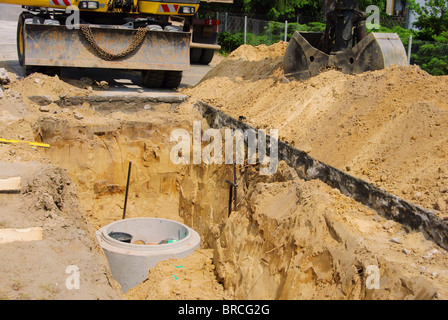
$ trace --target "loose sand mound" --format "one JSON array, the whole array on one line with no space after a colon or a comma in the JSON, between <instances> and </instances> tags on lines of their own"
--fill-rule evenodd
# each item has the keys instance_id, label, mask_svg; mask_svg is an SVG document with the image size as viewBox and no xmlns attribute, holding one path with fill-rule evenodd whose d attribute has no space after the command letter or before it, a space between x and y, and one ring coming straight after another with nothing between
<instances>
[{"instance_id":1,"label":"loose sand mound","mask_svg":"<svg viewBox=\"0 0 448 320\"><path fill-rule=\"evenodd\" d=\"M393 66L384 70L369 72L359 75L346 75L332 69L306 81L283 82L281 69L285 43L279 43L269 47L263 46L258 47L242 46L209 73L197 87L185 90L186 94L209 103L234 117L245 116L248 123L256 127L279 129L280 137L319 160L376 184L397 195L447 216L448 152L448 76L434 77L421 70L418 66L400 67Z\"/></svg>"},{"instance_id":2,"label":"loose sand mound","mask_svg":"<svg viewBox=\"0 0 448 320\"><path fill-rule=\"evenodd\" d=\"M151 269L146 280L139 285L129 290L125 295L127 299L138 300L205 300L213 300L232 299L231 295L223 290L222 285L218 284L215 277L214 272L215 267L212 263L213 253L213 249L198 249L185 259L171 259L158 263L155 268Z\"/></svg>"},{"instance_id":3,"label":"loose sand mound","mask_svg":"<svg viewBox=\"0 0 448 320\"><path fill-rule=\"evenodd\" d=\"M215 77L223 77L240 80L249 80L254 81L271 77L278 78L282 76L282 72L281 68L283 61L283 55L287 46L287 42L280 42L272 46L268 46L262 45L255 47L247 45L243 45L229 55L228 58L222 61L207 74L202 80L202 82Z\"/></svg>"},{"instance_id":4,"label":"loose sand mound","mask_svg":"<svg viewBox=\"0 0 448 320\"><path fill-rule=\"evenodd\" d=\"M34 150L26 144L8 145L0 147L0 158L12 166L28 161L22 168L32 168L31 161L39 162L22 194L3 195L0 199L6 205L0 213L4 227L26 227L38 224L44 227L44 242L11 244L0 248L7 259L0 266L9 275L0 282L0 292L4 298L78 298L63 288L67 264L79 265L86 285L79 294L86 298L118 299L225 299L229 298L252 299L379 299L446 298L448 294L447 253L419 232L388 220L319 181L303 181L283 161L276 176L262 177L254 167L238 168L238 211L228 216L228 184L224 181L233 177L231 166L186 165L177 167L170 160L170 132L176 127L192 132L192 121L202 119L192 102L201 99L236 117L245 115L248 123L256 127L279 129L281 137L318 159L378 184L396 194L446 214L447 150L447 77L432 77L416 67L396 68L352 76L330 70L308 81L282 83L282 65L285 42L269 47L242 46L209 73L197 87L183 90L193 98L180 106L160 105L128 114L117 111L104 116L86 105L63 108L51 104L45 112L26 97L36 94L59 98L65 94L83 95L87 92L53 77L37 75L12 82L0 103L0 136L11 139L38 140L51 144L51 148ZM123 296L108 282L106 262L94 238L94 229L121 218L128 161L133 162L127 217L154 216L181 221L200 233L203 247L188 258L161 262L149 274L147 280ZM378 266L381 290L368 290L365 286L368 266ZM52 268L38 258L43 254L52 262ZM14 218L9 216L10 208L17 209ZM22 270L27 262L36 268ZM81 112L84 118L75 117L74 112ZM203 131L208 127L202 118Z\"/></svg>"},{"instance_id":5,"label":"loose sand mound","mask_svg":"<svg viewBox=\"0 0 448 320\"><path fill-rule=\"evenodd\" d=\"M18 176L22 177L22 192L18 194L0 194L0 228L19 228L42 227L43 240L39 241L24 242L18 241L0 244L0 253L2 257L0 263L0 271L2 275L0 283L0 299L31 299L35 300L46 299L121 299L121 294L109 284L111 279L106 260L103 255L98 249L92 236L92 231L84 218L78 201L76 187L67 174L65 170L36 162L6 162L0 161L0 166L2 170L0 177L4 178ZM66 284L67 278L73 273L66 273L68 266L76 266L80 273L80 284L79 289L70 289Z\"/></svg>"},{"instance_id":6,"label":"loose sand mound","mask_svg":"<svg viewBox=\"0 0 448 320\"><path fill-rule=\"evenodd\" d=\"M276 176L272 181L255 183L243 191L247 194L247 206L229 218L216 245L215 258L218 273L226 287L235 290L235 297L242 299L430 299L436 296L443 297L447 294L445 272L447 257L445 252L426 239L421 232L413 232L399 224L381 217L371 210L317 180L306 182L294 177L294 173L282 163ZM377 266L379 271L380 289L376 290L368 287L368 269ZM289 177L286 182L282 177Z\"/></svg>"},{"instance_id":7,"label":"loose sand mound","mask_svg":"<svg viewBox=\"0 0 448 320\"><path fill-rule=\"evenodd\" d=\"M17 90L21 94L27 97L35 95L45 95L52 99L58 99L65 96L76 96L85 95L89 92L81 87L81 81L69 81L72 83L78 85L76 86L60 80L58 76L50 76L39 73L34 73L20 81L15 80L11 85L11 90Z\"/></svg>"}]
</instances>

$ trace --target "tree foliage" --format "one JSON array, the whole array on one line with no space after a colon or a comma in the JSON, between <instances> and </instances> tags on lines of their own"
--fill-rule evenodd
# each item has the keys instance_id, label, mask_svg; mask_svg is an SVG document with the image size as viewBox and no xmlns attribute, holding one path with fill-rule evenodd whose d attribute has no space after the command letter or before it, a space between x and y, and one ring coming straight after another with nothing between
<instances>
[{"instance_id":1,"label":"tree foliage","mask_svg":"<svg viewBox=\"0 0 448 320\"><path fill-rule=\"evenodd\" d=\"M415 64L417 64L424 70L433 75L448 75L448 45L441 43L437 43L425 42L419 46L417 53L412 55Z\"/></svg>"},{"instance_id":2,"label":"tree foliage","mask_svg":"<svg viewBox=\"0 0 448 320\"><path fill-rule=\"evenodd\" d=\"M271 45L277 42L281 39L284 39L285 24L281 22L277 22L271 21L265 29L263 34L259 34L247 33L247 43L254 46L261 45L259 44ZM244 33L236 33L224 32L219 34L219 44L222 46L221 53L228 54L244 44ZM325 29L325 24L318 22L313 22L308 24L304 24L292 23L288 24L288 33L287 38L290 39L295 31L314 31L323 32Z\"/></svg>"},{"instance_id":3,"label":"tree foliage","mask_svg":"<svg viewBox=\"0 0 448 320\"><path fill-rule=\"evenodd\" d=\"M319 15L321 11L321 0L279 0L275 1L269 0L235 0L233 4L243 12L241 13L265 15L270 20L278 21L285 20L295 20L297 14L301 13L305 13L308 15Z\"/></svg>"},{"instance_id":4,"label":"tree foliage","mask_svg":"<svg viewBox=\"0 0 448 320\"><path fill-rule=\"evenodd\" d=\"M417 21L413 25L419 29L416 33L416 38L427 42L415 41L414 45L419 49L412 56L414 63L418 64L421 68L434 75L444 75L448 74L448 0L424 0L424 4L420 4L413 0L409 0L409 8L418 15Z\"/></svg>"},{"instance_id":5,"label":"tree foliage","mask_svg":"<svg viewBox=\"0 0 448 320\"><path fill-rule=\"evenodd\" d=\"M414 35L412 61L431 74L436 75L448 74L448 0L424 0L424 4L420 5L414 0L401 0L409 9L418 14L417 20L414 24L419 30L415 31L402 28L397 26L390 29L382 27L377 32L391 32L399 35L405 47L408 48L409 36ZM288 39L290 39L294 31L323 31L325 27L322 15L322 0L235 0L230 11L246 14L262 15L267 19L271 21L263 34L246 34L247 42L253 45L264 44L269 45L276 41L272 38L284 39L284 20L295 21L297 15L321 17L320 22L304 25L290 22L288 29ZM219 41L225 52L231 52L244 43L244 34L223 33L219 35ZM385 16L386 0L358 0L359 9L365 11L368 5L376 5L380 10L381 16ZM273 33L277 37L272 37Z\"/></svg>"},{"instance_id":6,"label":"tree foliage","mask_svg":"<svg viewBox=\"0 0 448 320\"><path fill-rule=\"evenodd\" d=\"M232 11L248 14L252 14L265 15L267 19L274 21L295 21L297 15L301 14L302 15L317 17L322 17L322 0L279 0L275 1L269 0L234 0L234 4L232 6ZM360 10L365 10L370 5L375 5L380 8L380 12L384 13L385 11L387 0L357 0Z\"/></svg>"},{"instance_id":7,"label":"tree foliage","mask_svg":"<svg viewBox=\"0 0 448 320\"><path fill-rule=\"evenodd\" d=\"M373 5L377 6L380 10L380 14L384 15L385 13L386 15L386 6L387 0L358 0L358 5L360 10L365 11L368 6ZM403 1L405 0L401 0Z\"/></svg>"},{"instance_id":8,"label":"tree foliage","mask_svg":"<svg viewBox=\"0 0 448 320\"><path fill-rule=\"evenodd\" d=\"M434 36L438 36L444 32L448 30L448 0L424 0L424 4L422 6L414 0L409 0L409 8L418 15L417 21L413 25L420 30L418 33L418 38L422 40L431 41L435 41Z\"/></svg>"}]
</instances>

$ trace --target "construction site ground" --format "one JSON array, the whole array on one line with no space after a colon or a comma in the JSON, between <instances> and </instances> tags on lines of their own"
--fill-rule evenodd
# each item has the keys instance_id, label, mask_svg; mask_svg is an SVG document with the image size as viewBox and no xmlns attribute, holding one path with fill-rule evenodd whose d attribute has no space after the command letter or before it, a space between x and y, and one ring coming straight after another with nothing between
<instances>
[{"instance_id":1,"label":"construction site ground","mask_svg":"<svg viewBox=\"0 0 448 320\"><path fill-rule=\"evenodd\" d=\"M200 121L203 131L209 127L194 103L199 99L256 128L278 129L281 140L323 162L375 185L409 202L430 210L442 220L447 218L448 185L448 77L433 77L416 66L393 67L359 75L346 75L331 69L309 80L285 82L282 75L282 61L287 44L282 42L271 46L242 46L227 57L216 56L206 75L167 94L184 97L179 100L169 98L151 99L150 90L139 91L137 87L116 86L92 73L75 72L53 77L38 73L23 77L11 58L0 60L0 68L6 68L10 79L0 99L0 138L18 140L23 142L0 144L0 179L22 177L21 190L17 193L0 193L0 229L42 227L43 240L0 243L0 299L134 299L138 300L209 299L448 299L448 254L421 228L413 229L377 212L319 180L303 181L294 169L282 161L275 175L261 177L256 166L238 167L238 209L228 216L229 185L224 181L233 177L232 165L173 164L169 154L175 143L169 138L174 129L192 131L193 121ZM201 248L186 258L159 262L142 283L123 294L110 272L107 260L95 236L96 230L122 217L129 160L133 165L130 180L126 217L157 217L183 222L201 235ZM80 289L67 287L67 267L75 265L80 271ZM379 288L368 287L371 266L379 271ZM28 141L50 144L49 148L31 146ZM109 104L97 96L108 96Z\"/></svg>"}]
</instances>

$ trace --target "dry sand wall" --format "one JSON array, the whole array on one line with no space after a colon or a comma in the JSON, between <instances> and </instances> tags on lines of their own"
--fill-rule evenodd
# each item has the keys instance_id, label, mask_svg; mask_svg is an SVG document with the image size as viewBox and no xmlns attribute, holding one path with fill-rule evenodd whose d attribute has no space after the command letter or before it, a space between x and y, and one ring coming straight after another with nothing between
<instances>
[{"instance_id":1,"label":"dry sand wall","mask_svg":"<svg viewBox=\"0 0 448 320\"><path fill-rule=\"evenodd\" d=\"M447 77L433 77L416 67L399 67L352 76L330 70L308 81L287 83L283 81L281 67L286 43L280 43L270 47L242 46L213 69L198 86L181 90L192 98L178 105L160 104L129 113L109 110L107 116L98 112L90 104L66 106L53 103L43 107L28 99L32 95L48 95L51 101L63 100L65 93L81 97L90 93L85 81L69 84L59 79L36 74L22 80L13 80L0 101L1 137L51 143L51 149L33 149L24 143L0 147L1 160L9 162L35 161L56 166L38 180L49 187L48 196L33 198L33 205L40 204L46 222L55 222L48 229L64 245L65 238L73 234L82 247L89 242L79 232L83 220L90 236L98 228L122 217L128 162L133 163L127 212L128 217L151 216L173 219L184 223L201 233L202 248L186 259L165 261L149 272L148 278L125 297L131 299L421 299L446 299L448 292L448 254L421 232L388 219L320 181L304 181L283 161L274 176L260 176L258 166L237 167L238 205L228 218L228 180L232 180L232 167L224 165L174 165L168 156L173 143L168 140L174 127L192 132L192 121L201 121L203 130L208 128L207 122L193 105L196 100L203 100L236 118L243 116L247 124L257 128L279 128L280 138L317 159L377 185L414 203L436 211L441 218L446 217L447 184L446 147ZM88 282L102 282L101 290L88 289L86 295L116 298L99 262L98 268L86 276ZM58 168L65 168L76 188L61 198L58 192L59 181L68 181ZM10 282L0 282L5 297L24 293L12 277ZM371 265L379 271L379 289L368 289L367 284ZM72 209L63 220L58 206L64 198ZM89 254L80 253L86 266L94 260ZM13 264L20 264L24 258L8 254ZM47 297L54 297L53 287L47 287ZM62 264L73 256L66 256L57 262ZM64 219L77 221L73 226Z\"/></svg>"},{"instance_id":2,"label":"dry sand wall","mask_svg":"<svg viewBox=\"0 0 448 320\"><path fill-rule=\"evenodd\" d=\"M393 66L384 70L369 72L359 75L346 75L334 70L327 71L307 81L284 83L282 79L282 57L286 44L280 43L269 47L263 46L256 47L242 46L230 55L208 74L198 86L184 90L185 93L210 104L236 118L243 116L248 124L254 127L279 129L280 138L317 159L377 185L396 195L427 208L436 210L441 217L447 217L447 187L448 179L447 169L448 95L448 76L434 77L415 66L403 67Z\"/></svg>"},{"instance_id":3,"label":"dry sand wall","mask_svg":"<svg viewBox=\"0 0 448 320\"><path fill-rule=\"evenodd\" d=\"M226 289L235 290L235 297L241 299L431 299L437 295L444 296L446 279L436 278L421 273L422 262L433 275L444 273L447 257L443 254L434 256L429 270L427 262L416 258L420 253L438 249L420 233L411 232L385 219L318 181L306 182L299 179L282 182L256 183L249 190L248 207L233 214L227 222L215 247L215 259L218 273ZM368 266L377 266L380 273L380 289L368 289L366 285L369 275ZM406 255L402 249L412 245L412 254ZM400 245L390 241L398 234L400 238Z\"/></svg>"}]
</instances>

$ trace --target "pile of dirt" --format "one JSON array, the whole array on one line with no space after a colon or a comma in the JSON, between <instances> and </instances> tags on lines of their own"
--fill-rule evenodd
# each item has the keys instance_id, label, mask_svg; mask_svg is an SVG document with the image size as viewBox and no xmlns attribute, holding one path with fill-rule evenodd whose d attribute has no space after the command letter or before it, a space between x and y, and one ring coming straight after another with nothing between
<instances>
[{"instance_id":1,"label":"pile of dirt","mask_svg":"<svg viewBox=\"0 0 448 320\"><path fill-rule=\"evenodd\" d=\"M25 143L0 146L0 156L9 175L21 175L25 181L22 193L1 195L0 218L2 228L43 226L44 240L31 243L18 242L0 246L3 261L0 265L1 273L7 275L0 283L1 298L196 299L445 299L448 295L448 255L420 232L390 221L320 181L303 181L283 162L274 176L260 176L255 166L238 167L238 210L228 215L228 180L233 179L232 167L223 165L174 165L170 159L170 150L175 143L169 139L173 128L192 132L193 121L202 121L202 130L209 128L193 104L196 99L205 101L235 117L244 116L253 127L279 129L280 137L318 159L374 183L404 198L446 214L448 173L447 168L447 77L433 77L416 67L398 67L352 76L331 70L307 81L285 83L282 74L282 63L286 42L271 46L242 46L210 71L197 87L182 90L192 98L177 106L162 104L133 113L113 112L105 116L88 105L61 108L54 104L42 109L27 98L35 94L59 98L65 94L84 95L89 93L85 82L68 84L57 78L36 74L20 80L14 78L0 101L0 138L51 143L50 149L34 148ZM183 222L201 234L201 248L187 258L161 262L150 271L146 280L123 296L110 276L106 260L94 237L94 230L121 218L129 160L133 163L126 217L161 217ZM81 272L82 290L66 290L66 267L77 265ZM366 285L370 266L379 268L380 289L368 289Z\"/></svg>"},{"instance_id":2,"label":"pile of dirt","mask_svg":"<svg viewBox=\"0 0 448 320\"><path fill-rule=\"evenodd\" d=\"M448 292L446 267L448 263L448 256L445 251L426 239L424 235L385 218L318 180L304 181L298 178L295 171L282 162L276 175L264 181L259 178L254 180L241 192L242 202L239 212L232 213L216 243L214 260L218 274L226 289L234 290L236 299L419 299L444 298ZM369 286L373 268L378 270L378 285L376 289Z\"/></svg>"},{"instance_id":3,"label":"pile of dirt","mask_svg":"<svg viewBox=\"0 0 448 320\"><path fill-rule=\"evenodd\" d=\"M51 76L38 73L34 73L20 80L16 79L11 82L10 89L12 91L16 91L26 97L38 95L43 95L47 96L51 99L58 99L65 96L80 96L87 95L90 91L84 88L80 85L81 81L71 81L67 82L63 81L57 76Z\"/></svg>"},{"instance_id":4,"label":"pile of dirt","mask_svg":"<svg viewBox=\"0 0 448 320\"><path fill-rule=\"evenodd\" d=\"M448 217L447 205L448 197L447 189L448 179L447 165L448 157L447 137L448 131L448 76L433 77L416 66L399 67L393 66L386 69L357 75L346 75L334 70L329 70L306 81L293 81L287 84L282 78L281 67L285 46L283 42L269 47L258 47L242 46L209 73L199 85L184 91L187 95L209 103L234 117L245 116L247 123L255 127L278 129L280 138L317 159L377 185L409 201L437 211L442 217Z\"/></svg>"},{"instance_id":5,"label":"pile of dirt","mask_svg":"<svg viewBox=\"0 0 448 320\"><path fill-rule=\"evenodd\" d=\"M9 218L10 207L2 213L2 227L17 227L42 226L44 230L44 240L30 243L13 243L0 246L8 260L0 268L11 275L4 278L0 285L1 298L10 299L127 299L109 275L107 261L94 236L95 230L121 218L123 213L123 202L129 161L133 162L126 218L141 217L158 217L184 222L179 213L178 204L180 196L177 188L189 169L181 166L175 166L170 160L170 134L174 127L190 130L190 124L201 115L188 104L178 106L175 111L172 105L164 103L132 113L115 112L105 115L97 112L88 104L66 108L52 103L44 108L33 103L28 97L35 94L48 95L53 99L65 94L85 93L55 77L34 74L27 78L13 80L0 103L0 138L21 140L25 142L0 145L0 157L9 166L17 166L19 162L23 168L34 168L20 195L4 195L3 199L12 205L17 205L17 212ZM189 298L216 299L229 297L215 278L212 260L212 249L198 251L181 264L185 267L177 272L180 286L172 298L162 289L154 294L153 286L136 288L138 297L149 295L150 299ZM75 264L81 271L81 290L68 290L65 285L66 267ZM171 267L163 264L150 274L149 282L171 278ZM37 141L49 144L50 148L34 148L25 141ZM44 273L40 272L50 261L54 266ZM8 170L11 173L26 178L25 172ZM38 88L43 83L31 79L40 79L51 86ZM48 256L48 261L37 261L41 254ZM24 261L32 261L35 270L28 267ZM14 249L24 253L13 255ZM40 281L29 280L40 277Z\"/></svg>"},{"instance_id":6,"label":"pile of dirt","mask_svg":"<svg viewBox=\"0 0 448 320\"><path fill-rule=\"evenodd\" d=\"M284 42L279 42L271 46L262 45L255 47L247 45L243 45L233 52L205 75L201 82L217 77L238 80L246 80L255 81L270 78L277 78L282 77L282 71L281 67L283 63L283 55L288 43Z\"/></svg>"},{"instance_id":7,"label":"pile of dirt","mask_svg":"<svg viewBox=\"0 0 448 320\"><path fill-rule=\"evenodd\" d=\"M42 227L42 240L27 242L16 241L0 244L0 251L3 258L0 262L0 271L2 275L0 286L0 295L2 299L121 299L117 286L111 277L106 260L92 237L92 230L83 216L78 200L76 187L63 169L37 162L1 162L2 171L1 178L20 176L22 180L22 192L15 194L0 194L0 228L21 228ZM73 273L73 268L79 271L79 288L72 287L70 277Z\"/></svg>"},{"instance_id":8,"label":"pile of dirt","mask_svg":"<svg viewBox=\"0 0 448 320\"><path fill-rule=\"evenodd\" d=\"M127 299L134 300L222 300L228 300L233 298L229 291L224 291L223 286L217 282L214 272L215 267L212 263L213 253L213 249L196 249L196 251L184 259L170 259L158 263L155 268L150 270L147 279L137 286L129 290L125 295Z\"/></svg>"}]
</instances>

